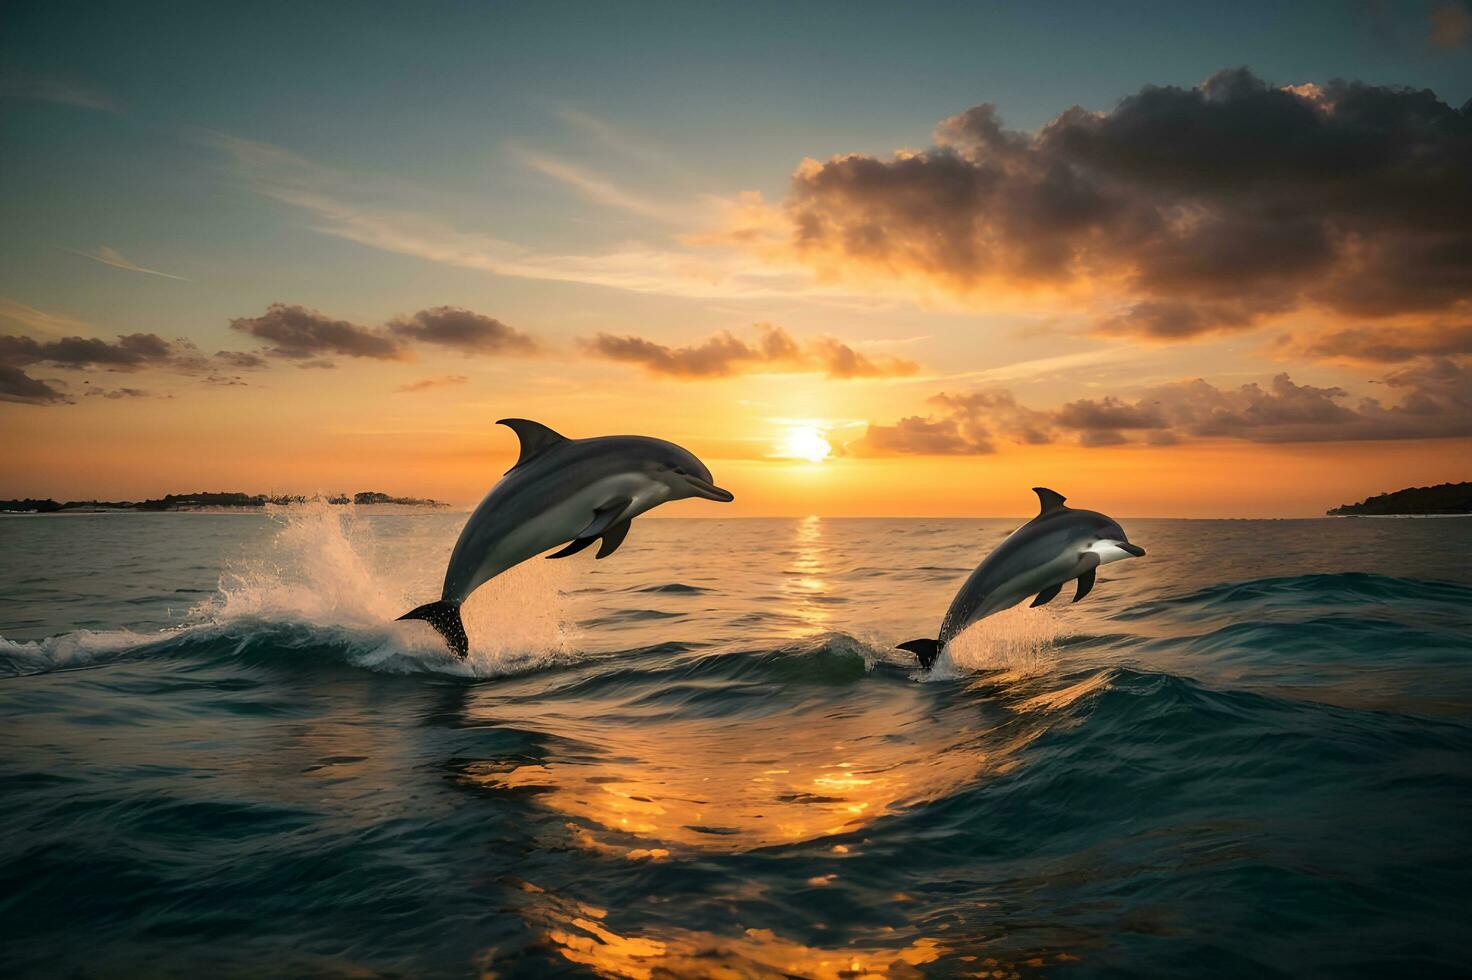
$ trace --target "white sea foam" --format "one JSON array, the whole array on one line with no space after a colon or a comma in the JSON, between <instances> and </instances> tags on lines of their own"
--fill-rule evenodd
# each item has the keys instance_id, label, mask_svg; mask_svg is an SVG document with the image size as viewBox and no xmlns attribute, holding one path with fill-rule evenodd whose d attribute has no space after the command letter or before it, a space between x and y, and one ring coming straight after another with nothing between
<instances>
[{"instance_id":1,"label":"white sea foam","mask_svg":"<svg viewBox=\"0 0 1472 980\"><path fill-rule=\"evenodd\" d=\"M372 521L360 520L353 507L310 502L269 509L279 528L272 537L226 562L216 593L191 608L186 624L151 634L125 630L98 632L83 630L35 641L0 639L0 657L11 670L24 673L94 665L173 638L219 633L239 640L268 627L304 627L322 631L323 639L348 640L350 662L367 668L396 672L425 670L469 676L494 676L528 669L571 656L571 633L564 626L562 590L570 573L558 563L530 560L481 587L462 609L471 644L467 661L458 661L426 623L396 621L404 612L439 595L440 580L453 543L452 528L427 524L425 534L397 535L386 541L375 534Z\"/></svg>"},{"instance_id":2,"label":"white sea foam","mask_svg":"<svg viewBox=\"0 0 1472 980\"><path fill-rule=\"evenodd\" d=\"M393 668L409 657L425 669L470 675L493 675L519 670L568 656L570 636L562 624L561 590L569 573L552 562L528 561L508 571L478 590L461 610L470 641L469 658L462 663L447 652L442 639L421 621L398 622L396 617L439 594L440 579L454 541L438 535L404 536L391 546L375 538L369 522L359 522L354 508L312 502L270 509L281 527L262 554L252 554L228 563L217 594L194 609L197 619L223 626L274 623L302 624L349 633L362 649L351 657L360 666Z\"/></svg>"},{"instance_id":3,"label":"white sea foam","mask_svg":"<svg viewBox=\"0 0 1472 980\"><path fill-rule=\"evenodd\" d=\"M39 640L11 640L0 637L0 659L12 672L27 673L50 670L82 668L106 661L126 652L159 640L168 634L143 634L127 630L96 631L79 630Z\"/></svg>"}]
</instances>

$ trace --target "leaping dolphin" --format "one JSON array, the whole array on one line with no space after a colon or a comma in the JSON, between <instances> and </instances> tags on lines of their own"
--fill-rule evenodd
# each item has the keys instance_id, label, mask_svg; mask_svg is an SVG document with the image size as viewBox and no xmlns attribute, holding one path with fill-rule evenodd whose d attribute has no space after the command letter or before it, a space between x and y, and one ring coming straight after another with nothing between
<instances>
[{"instance_id":1,"label":"leaping dolphin","mask_svg":"<svg viewBox=\"0 0 1472 980\"><path fill-rule=\"evenodd\" d=\"M441 600L419 606L398 619L425 621L443 636L450 650L463 659L468 653L468 640L460 614L461 603L481 585L515 565L559 545L567 545L548 558L560 558L575 554L602 538L596 558L602 559L616 551L629 531L631 519L666 501L695 497L730 503L734 495L716 486L707 467L690 452L665 440L639 436L610 436L572 440L539 423L523 419L501 419L497 423L510 427L520 439L520 455L515 465L493 487L471 515L454 546L444 580Z\"/></svg>"},{"instance_id":2,"label":"leaping dolphin","mask_svg":"<svg viewBox=\"0 0 1472 980\"><path fill-rule=\"evenodd\" d=\"M947 643L976 621L1013 606L1035 592L1034 606L1042 606L1056 597L1067 580L1079 580L1073 603L1083 599L1094 586L1097 567L1120 559L1145 556L1144 549L1129 542L1122 528L1113 519L1096 512L1065 507L1066 498L1048 488L1033 488L1040 501L1039 515L1015 531L974 570L953 600L944 617L938 638L909 640L898 647L916 653L922 668L928 670Z\"/></svg>"}]
</instances>

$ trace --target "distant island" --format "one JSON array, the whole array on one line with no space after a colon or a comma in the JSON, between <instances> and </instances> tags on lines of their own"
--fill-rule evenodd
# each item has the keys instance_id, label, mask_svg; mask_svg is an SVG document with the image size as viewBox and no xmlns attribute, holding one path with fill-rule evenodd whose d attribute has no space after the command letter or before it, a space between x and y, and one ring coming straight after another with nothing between
<instances>
[{"instance_id":1,"label":"distant island","mask_svg":"<svg viewBox=\"0 0 1472 980\"><path fill-rule=\"evenodd\" d=\"M1442 484L1428 487L1410 488L1371 497L1359 503L1342 505L1326 511L1329 516L1402 516L1425 515L1472 515L1472 482Z\"/></svg>"},{"instance_id":2,"label":"distant island","mask_svg":"<svg viewBox=\"0 0 1472 980\"><path fill-rule=\"evenodd\" d=\"M52 499L24 499L0 500L0 513L33 513L44 514L70 512L76 513L126 511L147 512L187 511L211 509L242 509L261 508L269 504L278 505L300 504L313 500L321 500L333 505L395 505L442 508L449 505L436 500L407 497L397 497L374 491L324 496L246 494L239 492L204 492L167 495L161 498L138 501L102 501L96 500L59 502Z\"/></svg>"}]
</instances>

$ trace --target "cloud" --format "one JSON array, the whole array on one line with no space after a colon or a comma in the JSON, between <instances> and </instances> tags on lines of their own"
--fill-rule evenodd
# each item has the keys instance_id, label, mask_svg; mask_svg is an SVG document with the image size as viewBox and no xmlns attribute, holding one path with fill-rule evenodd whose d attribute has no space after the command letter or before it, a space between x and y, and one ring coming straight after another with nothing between
<instances>
[{"instance_id":1,"label":"cloud","mask_svg":"<svg viewBox=\"0 0 1472 980\"><path fill-rule=\"evenodd\" d=\"M491 317L457 307L441 306L397 318L389 324L390 331L402 338L416 340L473 354L530 354L536 351L537 345L530 336Z\"/></svg>"},{"instance_id":2,"label":"cloud","mask_svg":"<svg viewBox=\"0 0 1472 980\"><path fill-rule=\"evenodd\" d=\"M112 400L154 397L153 393L141 389L126 387L112 389L95 389L87 392L87 396L101 397Z\"/></svg>"},{"instance_id":3,"label":"cloud","mask_svg":"<svg viewBox=\"0 0 1472 980\"><path fill-rule=\"evenodd\" d=\"M7 320L18 324L26 329L52 335L83 331L91 328L82 321L63 315L40 310L0 296L0 320Z\"/></svg>"},{"instance_id":4,"label":"cloud","mask_svg":"<svg viewBox=\"0 0 1472 980\"><path fill-rule=\"evenodd\" d=\"M65 248L63 250L115 268L181 281L189 281L184 277L144 267L133 262L114 249L106 245L101 245L94 249L84 250Z\"/></svg>"},{"instance_id":5,"label":"cloud","mask_svg":"<svg viewBox=\"0 0 1472 980\"><path fill-rule=\"evenodd\" d=\"M1361 326L1326 332L1304 338L1282 337L1277 344L1279 352L1329 360L1341 360L1364 363L1395 363L1409 361L1422 356L1449 356L1472 355L1472 323L1455 325Z\"/></svg>"},{"instance_id":6,"label":"cloud","mask_svg":"<svg viewBox=\"0 0 1472 980\"><path fill-rule=\"evenodd\" d=\"M0 363L0 401L42 405L68 402L66 395L44 381L29 377L22 369L10 365Z\"/></svg>"},{"instance_id":7,"label":"cloud","mask_svg":"<svg viewBox=\"0 0 1472 980\"><path fill-rule=\"evenodd\" d=\"M892 426L871 425L861 443L864 454L877 455L906 454L941 455L961 455L986 454L994 451L993 443L980 432L969 438L961 433L960 424L955 417L927 418L912 416L901 419ZM845 450L852 451L855 447L849 446Z\"/></svg>"},{"instance_id":8,"label":"cloud","mask_svg":"<svg viewBox=\"0 0 1472 980\"><path fill-rule=\"evenodd\" d=\"M597 204L667 223L678 224L689 222L692 209L679 207L645 197L621 187L608 178L558 158L521 149L513 149L513 153L527 166L574 189L587 199Z\"/></svg>"},{"instance_id":9,"label":"cloud","mask_svg":"<svg viewBox=\"0 0 1472 980\"><path fill-rule=\"evenodd\" d=\"M919 367L913 361L892 357L868 357L833 337L820 336L800 342L781 328L768 324L757 324L758 338L750 343L724 330L696 344L673 347L632 335L599 334L579 341L580 346L592 356L639 365L651 374L686 379L722 377L752 373L822 373L832 379L891 377L913 374Z\"/></svg>"},{"instance_id":10,"label":"cloud","mask_svg":"<svg viewBox=\"0 0 1472 980\"><path fill-rule=\"evenodd\" d=\"M0 78L0 97L20 98L116 113L122 111L122 105L110 96L75 81L52 77L11 74Z\"/></svg>"},{"instance_id":11,"label":"cloud","mask_svg":"<svg viewBox=\"0 0 1472 980\"><path fill-rule=\"evenodd\" d=\"M96 338L68 337L43 342L27 336L0 336L0 363L17 367L45 361L67 368L99 367L114 370L133 370L170 364L177 352L175 346L154 334L137 333L120 336L115 343Z\"/></svg>"},{"instance_id":12,"label":"cloud","mask_svg":"<svg viewBox=\"0 0 1472 980\"><path fill-rule=\"evenodd\" d=\"M1119 294L1123 309L1099 318L1100 331L1169 341L1249 328L1265 317L1306 307L1365 318L1423 313L1472 304L1472 105L1454 110L1430 91L1349 82L1273 88L1245 69L1222 71L1193 88L1147 86L1105 113L1069 108L1032 134L1005 129L992 105L983 103L940 123L933 146L884 158L855 153L801 163L783 206L790 253L823 276L916 282L964 296L1040 290L1088 301Z\"/></svg>"},{"instance_id":13,"label":"cloud","mask_svg":"<svg viewBox=\"0 0 1472 980\"><path fill-rule=\"evenodd\" d=\"M447 375L436 377L428 377L411 382L394 389L399 392L410 393L416 393L445 387L462 385L468 383L470 379L463 375Z\"/></svg>"},{"instance_id":14,"label":"cloud","mask_svg":"<svg viewBox=\"0 0 1472 980\"><path fill-rule=\"evenodd\" d=\"M245 369L259 369L268 367L270 363L268 359L261 355L253 352L235 351L219 351L214 355L216 360L229 367Z\"/></svg>"},{"instance_id":15,"label":"cloud","mask_svg":"<svg viewBox=\"0 0 1472 980\"><path fill-rule=\"evenodd\" d=\"M256 367L264 365L264 359L245 352L222 351L212 358L201 353L191 341L181 338L171 342L151 333L120 334L115 342L93 337L69 336L52 339L40 339L23 335L0 335L0 373L4 390L0 400L47 404L70 403L70 399L51 384L30 377L24 369L42 363L76 371L132 372L162 370L189 375L212 374L219 366ZM119 388L124 394L107 397L135 397L139 389ZM222 383L211 377L210 383Z\"/></svg>"},{"instance_id":16,"label":"cloud","mask_svg":"<svg viewBox=\"0 0 1472 980\"><path fill-rule=\"evenodd\" d=\"M794 264L776 264L769 258L733 248L692 250L630 241L602 254L571 254L540 250L485 232L461 228L426 205L429 194L403 182L373 178L325 167L275 145L207 132L202 140L229 156L233 173L253 192L310 215L314 231L392 253L502 276L579 283L643 293L703 298L790 295L838 291L815 283L812 272ZM443 212L464 211L452 202L437 209Z\"/></svg>"},{"instance_id":17,"label":"cloud","mask_svg":"<svg viewBox=\"0 0 1472 980\"><path fill-rule=\"evenodd\" d=\"M936 410L931 415L907 417L892 425L871 424L865 436L845 448L859 455L924 454L989 454L1002 442L1038 444L1070 440L1089 448L1141 441L1153 445L1167 445L1190 439L1224 438L1269 443L1419 439L1472 436L1472 368L1448 358L1427 358L1386 375L1382 381L1399 399L1389 404L1375 398L1354 399L1342 388L1297 384L1284 372L1266 384L1250 383L1233 389L1217 387L1201 379L1152 386L1132 400L1110 395L1095 399L1080 399L1047 411L1022 407L1007 390L995 389L960 395L940 394L929 400Z\"/></svg>"},{"instance_id":18,"label":"cloud","mask_svg":"<svg viewBox=\"0 0 1472 980\"><path fill-rule=\"evenodd\" d=\"M277 357L305 360L328 354L384 360L403 360L409 356L406 347L394 337L344 320L338 320L304 306L273 303L262 316L237 318L230 320L230 327L270 343L268 352Z\"/></svg>"},{"instance_id":19,"label":"cloud","mask_svg":"<svg viewBox=\"0 0 1472 980\"><path fill-rule=\"evenodd\" d=\"M1451 0L1436 5L1429 13L1430 29L1428 40L1433 46L1445 49L1455 49L1464 45L1472 36L1472 6L1463 0Z\"/></svg>"}]
</instances>

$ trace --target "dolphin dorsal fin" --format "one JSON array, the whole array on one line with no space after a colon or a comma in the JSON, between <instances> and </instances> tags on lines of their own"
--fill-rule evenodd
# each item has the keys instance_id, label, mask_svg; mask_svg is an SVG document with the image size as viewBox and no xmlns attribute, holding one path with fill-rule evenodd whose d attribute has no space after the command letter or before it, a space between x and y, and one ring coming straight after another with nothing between
<instances>
[{"instance_id":1,"label":"dolphin dorsal fin","mask_svg":"<svg viewBox=\"0 0 1472 980\"><path fill-rule=\"evenodd\" d=\"M1042 487L1036 487L1032 490L1037 494L1040 502L1040 508L1039 517L1061 509L1065 509L1065 497L1050 489Z\"/></svg>"},{"instance_id":2,"label":"dolphin dorsal fin","mask_svg":"<svg viewBox=\"0 0 1472 980\"><path fill-rule=\"evenodd\" d=\"M568 439L543 424L530 420L514 418L499 419L497 424L505 425L515 432L520 442L520 456L508 473Z\"/></svg>"}]
</instances>

